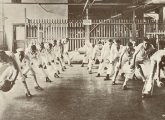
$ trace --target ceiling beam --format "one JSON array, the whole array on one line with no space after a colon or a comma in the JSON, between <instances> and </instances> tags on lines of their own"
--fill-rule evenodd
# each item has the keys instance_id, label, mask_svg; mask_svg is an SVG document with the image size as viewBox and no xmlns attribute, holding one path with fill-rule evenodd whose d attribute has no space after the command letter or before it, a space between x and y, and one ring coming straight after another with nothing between
<instances>
[{"instance_id":1,"label":"ceiling beam","mask_svg":"<svg viewBox=\"0 0 165 120\"><path fill-rule=\"evenodd\" d=\"M32 2L26 2L18 3L4 2L4 4L49 4L47 5L52 4L65 5L79 6L83 6L86 4L84 3L53 3L39 2L38 3ZM97 5L95 6L102 5L107 5L111 6L120 5L127 6L131 4L129 3L95 3L92 5Z\"/></svg>"},{"instance_id":2,"label":"ceiling beam","mask_svg":"<svg viewBox=\"0 0 165 120\"><path fill-rule=\"evenodd\" d=\"M48 3L44 2L46 3L42 2L43 3L39 2L38 3L30 2L26 2L18 3L4 2L4 4L33 4L48 5L62 5L77 6L83 6L86 4L84 3L79 3L75 4L74 2L74 4L70 3ZM143 4L138 4L124 3L95 3L91 6L136 6L145 5ZM152 3L148 5L159 6L165 6L165 3Z\"/></svg>"}]
</instances>

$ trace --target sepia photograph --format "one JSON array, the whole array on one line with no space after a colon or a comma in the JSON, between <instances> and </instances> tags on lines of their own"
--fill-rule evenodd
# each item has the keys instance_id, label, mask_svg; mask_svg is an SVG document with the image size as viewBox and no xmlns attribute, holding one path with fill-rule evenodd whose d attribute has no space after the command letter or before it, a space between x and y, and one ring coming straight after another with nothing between
<instances>
[{"instance_id":1,"label":"sepia photograph","mask_svg":"<svg viewBox=\"0 0 165 120\"><path fill-rule=\"evenodd\" d=\"M0 120L165 120L165 0L0 0Z\"/></svg>"}]
</instances>

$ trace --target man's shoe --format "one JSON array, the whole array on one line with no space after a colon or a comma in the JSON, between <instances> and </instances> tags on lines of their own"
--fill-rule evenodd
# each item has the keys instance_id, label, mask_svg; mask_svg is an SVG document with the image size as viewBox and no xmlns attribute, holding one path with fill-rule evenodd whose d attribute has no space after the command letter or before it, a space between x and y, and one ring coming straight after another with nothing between
<instances>
[{"instance_id":1,"label":"man's shoe","mask_svg":"<svg viewBox=\"0 0 165 120\"><path fill-rule=\"evenodd\" d=\"M60 73L59 69L58 71L57 71L59 75Z\"/></svg>"},{"instance_id":2,"label":"man's shoe","mask_svg":"<svg viewBox=\"0 0 165 120\"><path fill-rule=\"evenodd\" d=\"M46 78L46 82L52 82L47 76Z\"/></svg>"},{"instance_id":3,"label":"man's shoe","mask_svg":"<svg viewBox=\"0 0 165 120\"><path fill-rule=\"evenodd\" d=\"M42 90L44 89L39 86L38 86L33 87L37 90L43 91Z\"/></svg>"},{"instance_id":4,"label":"man's shoe","mask_svg":"<svg viewBox=\"0 0 165 120\"><path fill-rule=\"evenodd\" d=\"M90 69L89 74L92 74L92 71Z\"/></svg>"},{"instance_id":5,"label":"man's shoe","mask_svg":"<svg viewBox=\"0 0 165 120\"><path fill-rule=\"evenodd\" d=\"M105 80L110 80L109 75L108 73L106 77L104 80L107 81Z\"/></svg>"},{"instance_id":6,"label":"man's shoe","mask_svg":"<svg viewBox=\"0 0 165 120\"><path fill-rule=\"evenodd\" d=\"M112 81L112 85L116 85L115 81Z\"/></svg>"},{"instance_id":7,"label":"man's shoe","mask_svg":"<svg viewBox=\"0 0 165 120\"><path fill-rule=\"evenodd\" d=\"M31 93L29 92L24 94L27 96L25 97L32 97Z\"/></svg>"},{"instance_id":8,"label":"man's shoe","mask_svg":"<svg viewBox=\"0 0 165 120\"><path fill-rule=\"evenodd\" d=\"M84 64L82 63L81 67L84 67Z\"/></svg>"},{"instance_id":9,"label":"man's shoe","mask_svg":"<svg viewBox=\"0 0 165 120\"><path fill-rule=\"evenodd\" d=\"M73 67L73 65L71 64L68 66Z\"/></svg>"},{"instance_id":10,"label":"man's shoe","mask_svg":"<svg viewBox=\"0 0 165 120\"><path fill-rule=\"evenodd\" d=\"M100 73L98 73L96 77L100 77Z\"/></svg>"},{"instance_id":11,"label":"man's shoe","mask_svg":"<svg viewBox=\"0 0 165 120\"><path fill-rule=\"evenodd\" d=\"M145 94L147 93L143 94L145 93L142 94L142 99L151 97L151 94Z\"/></svg>"},{"instance_id":12,"label":"man's shoe","mask_svg":"<svg viewBox=\"0 0 165 120\"><path fill-rule=\"evenodd\" d=\"M64 66L64 69L66 69L66 66Z\"/></svg>"},{"instance_id":13,"label":"man's shoe","mask_svg":"<svg viewBox=\"0 0 165 120\"><path fill-rule=\"evenodd\" d=\"M57 73L54 73L54 77L56 78L60 78L59 77Z\"/></svg>"},{"instance_id":14,"label":"man's shoe","mask_svg":"<svg viewBox=\"0 0 165 120\"><path fill-rule=\"evenodd\" d=\"M127 85L123 85L123 90L127 90Z\"/></svg>"}]
</instances>

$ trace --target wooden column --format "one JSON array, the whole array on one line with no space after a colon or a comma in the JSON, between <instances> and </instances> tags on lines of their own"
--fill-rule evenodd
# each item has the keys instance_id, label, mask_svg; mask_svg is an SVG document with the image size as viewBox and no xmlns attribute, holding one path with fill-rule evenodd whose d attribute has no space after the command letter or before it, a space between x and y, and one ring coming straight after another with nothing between
<instances>
[{"instance_id":1,"label":"wooden column","mask_svg":"<svg viewBox=\"0 0 165 120\"><path fill-rule=\"evenodd\" d=\"M136 19L135 9L133 9L133 13L132 16L133 14L132 19L133 20L132 27L132 40L135 41L136 41L136 26L135 17Z\"/></svg>"},{"instance_id":2,"label":"wooden column","mask_svg":"<svg viewBox=\"0 0 165 120\"><path fill-rule=\"evenodd\" d=\"M26 21L27 17L26 12L26 7L24 10L24 15L25 25L24 29L25 27L24 32L25 32L24 36L25 34L24 39L25 39L24 42L24 50L27 46L27 41L26 34L27 32L26 31L27 19Z\"/></svg>"},{"instance_id":3,"label":"wooden column","mask_svg":"<svg viewBox=\"0 0 165 120\"><path fill-rule=\"evenodd\" d=\"M160 23L165 24L165 7L163 7L159 8L159 12L158 10L159 15L159 19ZM165 27L164 25L160 25L159 28L161 30L165 30L164 26Z\"/></svg>"},{"instance_id":4,"label":"wooden column","mask_svg":"<svg viewBox=\"0 0 165 120\"><path fill-rule=\"evenodd\" d=\"M90 26L89 25L85 25L85 39L87 43L90 42ZM89 9L87 7L86 12L86 20L89 20Z\"/></svg>"}]
</instances>

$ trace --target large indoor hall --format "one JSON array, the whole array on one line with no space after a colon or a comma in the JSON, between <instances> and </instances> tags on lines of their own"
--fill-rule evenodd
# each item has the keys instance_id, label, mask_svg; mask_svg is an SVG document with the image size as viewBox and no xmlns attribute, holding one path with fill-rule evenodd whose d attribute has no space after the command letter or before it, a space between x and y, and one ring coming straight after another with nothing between
<instances>
[{"instance_id":1,"label":"large indoor hall","mask_svg":"<svg viewBox=\"0 0 165 120\"><path fill-rule=\"evenodd\" d=\"M0 120L165 120L165 27L165 0L0 0Z\"/></svg>"}]
</instances>

